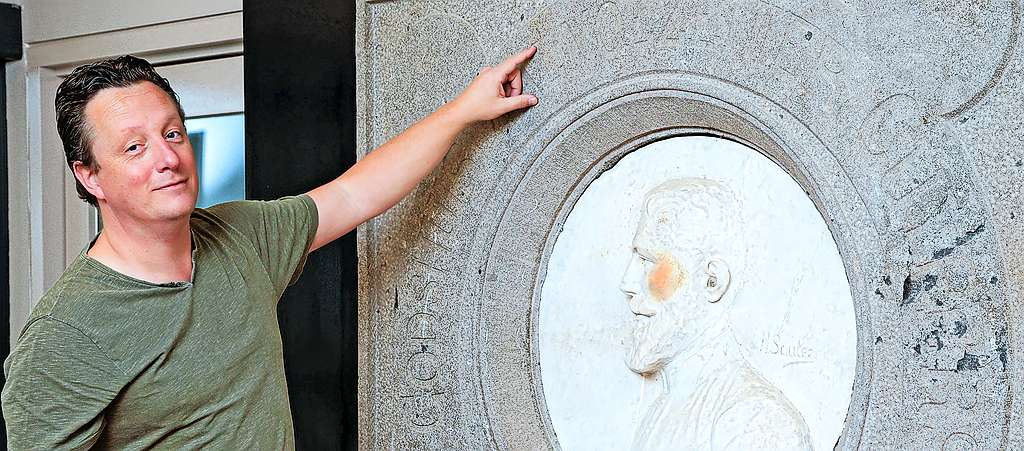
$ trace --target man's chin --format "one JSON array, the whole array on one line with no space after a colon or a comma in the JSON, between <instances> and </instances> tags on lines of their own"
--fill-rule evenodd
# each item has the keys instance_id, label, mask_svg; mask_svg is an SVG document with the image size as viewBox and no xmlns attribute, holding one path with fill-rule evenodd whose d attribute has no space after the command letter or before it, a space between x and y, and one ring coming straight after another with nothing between
<instances>
[{"instance_id":1,"label":"man's chin","mask_svg":"<svg viewBox=\"0 0 1024 451\"><path fill-rule=\"evenodd\" d=\"M626 362L627 365L631 371L642 376L647 377L655 374L660 371L664 367L666 360L655 356L651 356L650 353L634 349L631 350Z\"/></svg>"},{"instance_id":2,"label":"man's chin","mask_svg":"<svg viewBox=\"0 0 1024 451\"><path fill-rule=\"evenodd\" d=\"M170 220L185 218L189 217L195 208L195 202L188 203L186 199L175 199L174 201L168 202L161 206L158 215L161 219Z\"/></svg>"}]
</instances>

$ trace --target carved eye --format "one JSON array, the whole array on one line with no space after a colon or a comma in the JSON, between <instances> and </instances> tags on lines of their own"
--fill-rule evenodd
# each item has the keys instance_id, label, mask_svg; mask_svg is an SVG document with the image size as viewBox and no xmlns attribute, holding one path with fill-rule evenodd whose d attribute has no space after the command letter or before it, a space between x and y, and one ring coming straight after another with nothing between
<instances>
[{"instance_id":1,"label":"carved eye","mask_svg":"<svg viewBox=\"0 0 1024 451\"><path fill-rule=\"evenodd\" d=\"M650 258L635 247L633 249L633 253L644 263L654 263L654 260Z\"/></svg>"}]
</instances>

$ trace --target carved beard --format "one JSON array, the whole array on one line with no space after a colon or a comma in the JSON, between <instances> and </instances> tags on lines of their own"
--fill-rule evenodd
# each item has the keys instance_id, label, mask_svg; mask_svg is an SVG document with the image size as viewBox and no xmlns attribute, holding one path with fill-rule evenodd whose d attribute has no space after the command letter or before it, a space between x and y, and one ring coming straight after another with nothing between
<instances>
[{"instance_id":1,"label":"carved beard","mask_svg":"<svg viewBox=\"0 0 1024 451\"><path fill-rule=\"evenodd\" d=\"M631 371L644 376L650 376L657 373L669 363L681 350L686 344L684 326L666 317L664 311L652 317L637 316L632 336L632 342L627 359L627 364Z\"/></svg>"}]
</instances>

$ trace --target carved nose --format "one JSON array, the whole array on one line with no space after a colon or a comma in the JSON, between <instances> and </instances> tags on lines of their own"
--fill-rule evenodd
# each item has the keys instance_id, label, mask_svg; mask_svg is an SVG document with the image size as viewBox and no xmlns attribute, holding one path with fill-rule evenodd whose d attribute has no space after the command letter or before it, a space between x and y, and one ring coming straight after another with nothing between
<instances>
[{"instance_id":1,"label":"carved nose","mask_svg":"<svg viewBox=\"0 0 1024 451\"><path fill-rule=\"evenodd\" d=\"M639 257L635 254L633 254L620 283L619 289L629 297L632 298L640 292L640 282L642 278L642 264Z\"/></svg>"},{"instance_id":2,"label":"carved nose","mask_svg":"<svg viewBox=\"0 0 1024 451\"><path fill-rule=\"evenodd\" d=\"M626 270L619 287L622 292L627 296L627 301L631 311L636 315L651 316L655 313L647 304L644 296L642 292L643 270L643 263L639 256L634 253Z\"/></svg>"}]
</instances>

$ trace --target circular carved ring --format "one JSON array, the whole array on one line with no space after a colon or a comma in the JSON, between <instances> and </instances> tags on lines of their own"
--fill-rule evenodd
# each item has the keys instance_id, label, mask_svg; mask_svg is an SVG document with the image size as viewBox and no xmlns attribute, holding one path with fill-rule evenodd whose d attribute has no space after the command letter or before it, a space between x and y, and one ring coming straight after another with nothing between
<instances>
[{"instance_id":1,"label":"circular carved ring","mask_svg":"<svg viewBox=\"0 0 1024 451\"><path fill-rule=\"evenodd\" d=\"M563 222L588 185L627 154L650 143L676 136L699 134L728 138L757 150L786 170L806 191L826 221L841 253L849 281L857 324L857 366L852 398L839 448L849 449L858 446L864 422L872 375L872 325L879 309L877 298L870 296L872 283L883 274L883 232L839 160L805 124L781 106L762 95L728 81L688 72L648 72L607 84L556 112L532 137L519 158L528 159L508 165L516 170L505 173L483 211L502 211L493 234L479 233L472 248L488 250L470 257L483 270L470 291L479 293L477 322L480 381L479 391L486 409L493 445L497 448L522 449L558 448L558 442L547 414L541 382L536 331L538 308L548 257Z\"/></svg>"}]
</instances>

